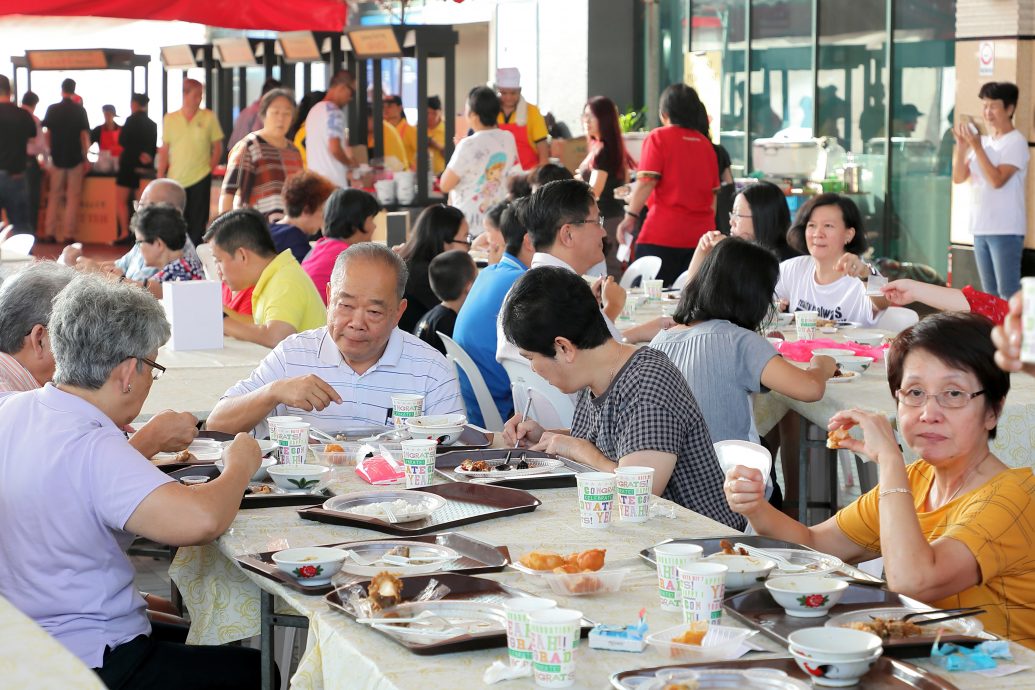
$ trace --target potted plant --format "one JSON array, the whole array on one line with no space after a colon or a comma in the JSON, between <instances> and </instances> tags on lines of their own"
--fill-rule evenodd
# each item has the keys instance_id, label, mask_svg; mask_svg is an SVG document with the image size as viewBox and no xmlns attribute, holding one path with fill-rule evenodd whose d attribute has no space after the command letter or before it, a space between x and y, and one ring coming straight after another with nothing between
<instances>
[{"instance_id":1,"label":"potted plant","mask_svg":"<svg viewBox=\"0 0 1035 690\"><path fill-rule=\"evenodd\" d=\"M637 110L629 106L624 114L619 114L619 123L622 133L623 140L627 151L634 161L639 162L643 142L649 132L645 128L647 107Z\"/></svg>"}]
</instances>

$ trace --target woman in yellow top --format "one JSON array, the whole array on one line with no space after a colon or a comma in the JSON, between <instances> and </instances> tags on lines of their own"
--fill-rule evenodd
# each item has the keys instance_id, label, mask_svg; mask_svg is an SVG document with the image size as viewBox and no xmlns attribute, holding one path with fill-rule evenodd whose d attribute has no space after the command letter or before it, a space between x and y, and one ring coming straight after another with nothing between
<instances>
[{"instance_id":1,"label":"woman in yellow top","mask_svg":"<svg viewBox=\"0 0 1035 690\"><path fill-rule=\"evenodd\" d=\"M883 415L855 409L838 412L830 421L830 430L860 427L863 439L841 439L839 446L868 457L879 465L880 485L824 522L809 528L774 509L764 498L765 480L757 470L739 466L730 470L724 487L731 509L746 516L758 534L803 544L855 564L882 555L889 589L937 607L979 606L988 611L981 618L987 630L1035 649L1035 554L1030 539L1035 532L1035 478L1030 468L1010 469L988 449L1009 388L1009 376L995 365L990 322L975 314L943 313L928 317L896 338L888 355L888 382L898 402L898 427L905 442L921 459L906 466L889 420Z\"/></svg>"}]
</instances>

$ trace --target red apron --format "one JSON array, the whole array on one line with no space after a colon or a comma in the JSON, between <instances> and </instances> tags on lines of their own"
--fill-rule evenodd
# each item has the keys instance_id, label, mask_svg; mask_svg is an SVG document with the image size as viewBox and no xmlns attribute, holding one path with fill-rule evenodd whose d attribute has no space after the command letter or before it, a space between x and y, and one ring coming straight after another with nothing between
<instances>
[{"instance_id":1,"label":"red apron","mask_svg":"<svg viewBox=\"0 0 1035 690\"><path fill-rule=\"evenodd\" d=\"M113 130L106 130L102 125L100 136L99 145L99 149L103 151L106 150L110 151L113 158L118 159L123 149L119 144L120 127Z\"/></svg>"},{"instance_id":2,"label":"red apron","mask_svg":"<svg viewBox=\"0 0 1035 690\"><path fill-rule=\"evenodd\" d=\"M511 132L515 139L518 157L521 166L523 170L530 170L538 165L539 161L538 151L532 145L529 139L527 125L521 125L514 123L502 123L497 126L503 130Z\"/></svg>"}]
</instances>

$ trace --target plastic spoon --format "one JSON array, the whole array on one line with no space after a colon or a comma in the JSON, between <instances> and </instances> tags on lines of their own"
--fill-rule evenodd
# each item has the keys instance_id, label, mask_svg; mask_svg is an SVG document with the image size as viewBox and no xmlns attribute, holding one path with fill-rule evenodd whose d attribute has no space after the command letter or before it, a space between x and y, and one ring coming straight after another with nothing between
<instances>
[{"instance_id":1,"label":"plastic spoon","mask_svg":"<svg viewBox=\"0 0 1035 690\"><path fill-rule=\"evenodd\" d=\"M770 559L777 563L778 569L788 572L804 572L808 567L792 563L782 556L771 552L741 543L737 543L733 545L735 549L742 549L750 555Z\"/></svg>"}]
</instances>

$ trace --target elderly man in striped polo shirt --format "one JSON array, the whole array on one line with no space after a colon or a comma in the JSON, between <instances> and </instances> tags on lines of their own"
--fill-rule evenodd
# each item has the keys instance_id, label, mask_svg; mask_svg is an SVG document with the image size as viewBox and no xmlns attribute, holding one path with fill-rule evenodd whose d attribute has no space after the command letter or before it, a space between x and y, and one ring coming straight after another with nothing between
<instances>
[{"instance_id":1,"label":"elderly man in striped polo shirt","mask_svg":"<svg viewBox=\"0 0 1035 690\"><path fill-rule=\"evenodd\" d=\"M208 418L207 429L235 433L254 429L263 434L266 416L294 414L326 432L385 425L391 420L392 394L407 393L425 395L424 413L437 415L464 412L457 378L452 366L436 349L396 327L407 305L403 295L407 274L406 264L387 247L372 242L353 245L338 257L327 288L328 303L327 326L288 336L258 366L249 377L228 389Z\"/></svg>"}]
</instances>

